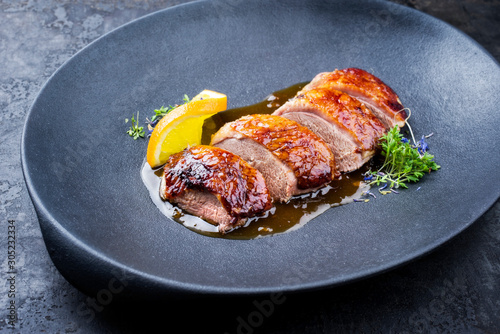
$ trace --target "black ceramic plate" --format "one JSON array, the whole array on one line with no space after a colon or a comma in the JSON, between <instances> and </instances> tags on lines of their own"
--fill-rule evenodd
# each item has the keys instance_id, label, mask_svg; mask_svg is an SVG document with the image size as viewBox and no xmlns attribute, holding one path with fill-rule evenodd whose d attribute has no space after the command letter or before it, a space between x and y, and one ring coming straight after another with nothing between
<instances>
[{"instance_id":1,"label":"black ceramic plate","mask_svg":"<svg viewBox=\"0 0 500 334\"><path fill-rule=\"evenodd\" d=\"M54 74L40 92L26 121L22 144L23 170L49 253L60 272L74 285L93 296L103 289L128 297L148 299L202 292L209 294L239 294L305 290L337 285L384 271L423 255L463 231L491 206L499 196L499 141L500 70L497 62L471 39L446 24L419 12L383 1L242 1L193 2L155 13L119 28L83 49ZM412 111L411 125L417 135L435 133L429 141L431 149L442 169L425 177L423 181L398 195L382 196L367 203L355 203L331 209L300 229L276 236L244 241L212 238L195 233L164 217L152 202L139 176L148 141L128 138L124 119L139 111L145 116L155 108L177 102L185 93L192 96L205 88L227 93L230 108L247 105L261 100L269 93L312 78L317 73L345 67L359 67L374 73L391 86ZM117 279L128 287L124 290L118 289Z\"/></svg>"}]
</instances>

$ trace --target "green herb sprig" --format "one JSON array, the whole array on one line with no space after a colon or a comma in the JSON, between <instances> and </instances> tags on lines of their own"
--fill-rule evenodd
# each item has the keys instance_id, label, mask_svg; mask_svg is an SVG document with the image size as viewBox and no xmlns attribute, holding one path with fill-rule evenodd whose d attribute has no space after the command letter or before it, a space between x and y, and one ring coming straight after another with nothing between
<instances>
[{"instance_id":1,"label":"green herb sprig","mask_svg":"<svg viewBox=\"0 0 500 334\"><path fill-rule=\"evenodd\" d=\"M132 125L127 132L134 140L138 139L139 137L144 138L145 134L144 127L142 126L138 126L138 121L134 118L134 114L131 118L131 121ZM139 119L139 112L137 112L137 119ZM126 124L127 123L129 119L125 119Z\"/></svg>"},{"instance_id":2,"label":"green herb sprig","mask_svg":"<svg viewBox=\"0 0 500 334\"><path fill-rule=\"evenodd\" d=\"M150 120L146 118L146 122L148 130L148 138L153 131L154 127L160 120L162 118L167 114L173 110L180 106L177 104L173 106L169 105L167 108L163 106L160 108L154 110L155 114ZM139 111L137 114L137 119L132 115L131 120L132 125L127 132L134 140L145 137L145 131L143 126L138 126L139 115ZM183 99L183 104L190 102L189 98L185 93ZM125 123L128 123L129 119L125 119Z\"/></svg>"},{"instance_id":3,"label":"green herb sprig","mask_svg":"<svg viewBox=\"0 0 500 334\"><path fill-rule=\"evenodd\" d=\"M435 157L427 152L428 147L424 137L417 143L413 145L401 134L397 126L390 130L387 134L381 137L380 143L382 150L381 154L385 159L381 167L375 171L369 171L365 177L365 181L369 181L370 186L374 184L379 185L382 183L389 184L391 188L408 188L406 182L417 182L427 173L440 168L433 160Z\"/></svg>"},{"instance_id":4,"label":"green herb sprig","mask_svg":"<svg viewBox=\"0 0 500 334\"><path fill-rule=\"evenodd\" d=\"M155 114L155 115L151 117L150 124L156 124L160 119L173 110L178 107L180 106L176 104L177 105L171 106L170 104L167 108L163 106L161 108L157 109L154 110ZM183 104L190 102L189 98L185 93L183 99Z\"/></svg>"}]
</instances>

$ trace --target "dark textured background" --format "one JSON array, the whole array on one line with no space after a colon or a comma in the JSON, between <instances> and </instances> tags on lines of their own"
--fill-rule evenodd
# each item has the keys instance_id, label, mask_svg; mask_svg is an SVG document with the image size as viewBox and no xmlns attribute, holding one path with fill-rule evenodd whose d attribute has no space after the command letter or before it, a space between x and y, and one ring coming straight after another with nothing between
<instances>
[{"instance_id":1,"label":"dark textured background","mask_svg":"<svg viewBox=\"0 0 500 334\"><path fill-rule=\"evenodd\" d=\"M272 297L173 302L169 301L159 304L118 305L112 302L103 308L92 306L92 300L75 289L58 273L47 254L32 205L26 190L20 166L20 144L22 128L26 114L36 95L46 80L60 65L88 43L107 32L142 15L187 1L153 0L149 1L33 0L28 1L0 0L0 153L0 217L1 221L0 242L2 280L0 284L0 331L8 333L147 333L153 328L160 328L154 332L307 333L500 333L500 206L499 201L470 228L453 240L427 256L390 272L349 285L312 293L281 296L271 309L267 308L260 319L255 312ZM500 61L500 0L469 0L465 1L395 0L395 2L415 8L448 22L473 38ZM16 220L16 300L18 321L14 329L6 324L8 296L7 266L7 220ZM241 325L253 321L256 326ZM499 111L492 111L495 118Z\"/></svg>"}]
</instances>

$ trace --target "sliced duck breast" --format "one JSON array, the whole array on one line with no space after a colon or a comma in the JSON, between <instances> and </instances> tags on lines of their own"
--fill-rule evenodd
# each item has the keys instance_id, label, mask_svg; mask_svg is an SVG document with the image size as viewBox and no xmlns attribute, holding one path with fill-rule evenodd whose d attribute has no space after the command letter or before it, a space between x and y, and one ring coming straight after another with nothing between
<instances>
[{"instance_id":1,"label":"sliced duck breast","mask_svg":"<svg viewBox=\"0 0 500 334\"><path fill-rule=\"evenodd\" d=\"M291 196L315 190L330 182L339 175L335 168L334 156L326 143L313 132L294 121L275 115L257 114L243 117L235 121L227 123L213 136L211 144L228 150L238 155L262 173L272 198L277 201L284 202L288 201Z\"/></svg>"},{"instance_id":2,"label":"sliced duck breast","mask_svg":"<svg viewBox=\"0 0 500 334\"><path fill-rule=\"evenodd\" d=\"M320 73L314 77L312 81L303 88L298 94L301 94L309 90L320 88L327 88L341 91L357 99L366 105L384 124L389 129L395 126L402 127L404 126L407 115L399 98L393 90L377 77L364 70L353 68Z\"/></svg>"},{"instance_id":3,"label":"sliced duck breast","mask_svg":"<svg viewBox=\"0 0 500 334\"><path fill-rule=\"evenodd\" d=\"M326 88L317 88L300 92L293 98L276 110L274 114L288 118L297 122L313 131L328 144L335 157L336 169L341 172L348 172L358 169L374 155L378 147L378 140L386 131L384 124L361 102L342 92Z\"/></svg>"},{"instance_id":4,"label":"sliced duck breast","mask_svg":"<svg viewBox=\"0 0 500 334\"><path fill-rule=\"evenodd\" d=\"M182 209L205 220L218 226L220 232L225 233L238 226L244 225L247 218L259 215L270 209L272 205L272 201L264 179L261 173L235 154L221 148L199 145L187 149L171 156L165 166L160 188L160 195L162 199L178 205Z\"/></svg>"}]
</instances>

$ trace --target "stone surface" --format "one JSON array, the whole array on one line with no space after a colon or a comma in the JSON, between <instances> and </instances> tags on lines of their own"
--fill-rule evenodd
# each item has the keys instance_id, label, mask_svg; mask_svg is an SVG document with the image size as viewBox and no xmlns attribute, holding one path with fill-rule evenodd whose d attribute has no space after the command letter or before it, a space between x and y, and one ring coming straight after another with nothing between
<instances>
[{"instance_id":1,"label":"stone surface","mask_svg":"<svg viewBox=\"0 0 500 334\"><path fill-rule=\"evenodd\" d=\"M436 251L403 267L381 275L342 287L305 294L256 298L231 298L216 300L203 299L172 303L168 302L152 305L109 305L101 307L93 303L94 297L87 297L74 288L58 273L47 254L32 205L26 190L20 166L20 142L24 119L34 98L44 83L59 66L87 44L118 26L151 12L187 1L154 0L148 1L122 0L112 1L0 0L0 142L0 217L2 229L0 239L2 280L0 284L0 333L143 333L158 327L163 332L175 331L180 326L182 332L275 333L342 333L346 332L383 333L495 333L500 331L500 205L498 201L469 229ZM460 29L476 40L499 61L500 57L500 1L488 0L441 1L415 0L393 0L442 19ZM9 220L15 226L16 248L15 301L18 320L13 327L8 324L11 285L9 272L8 245Z\"/></svg>"}]
</instances>

